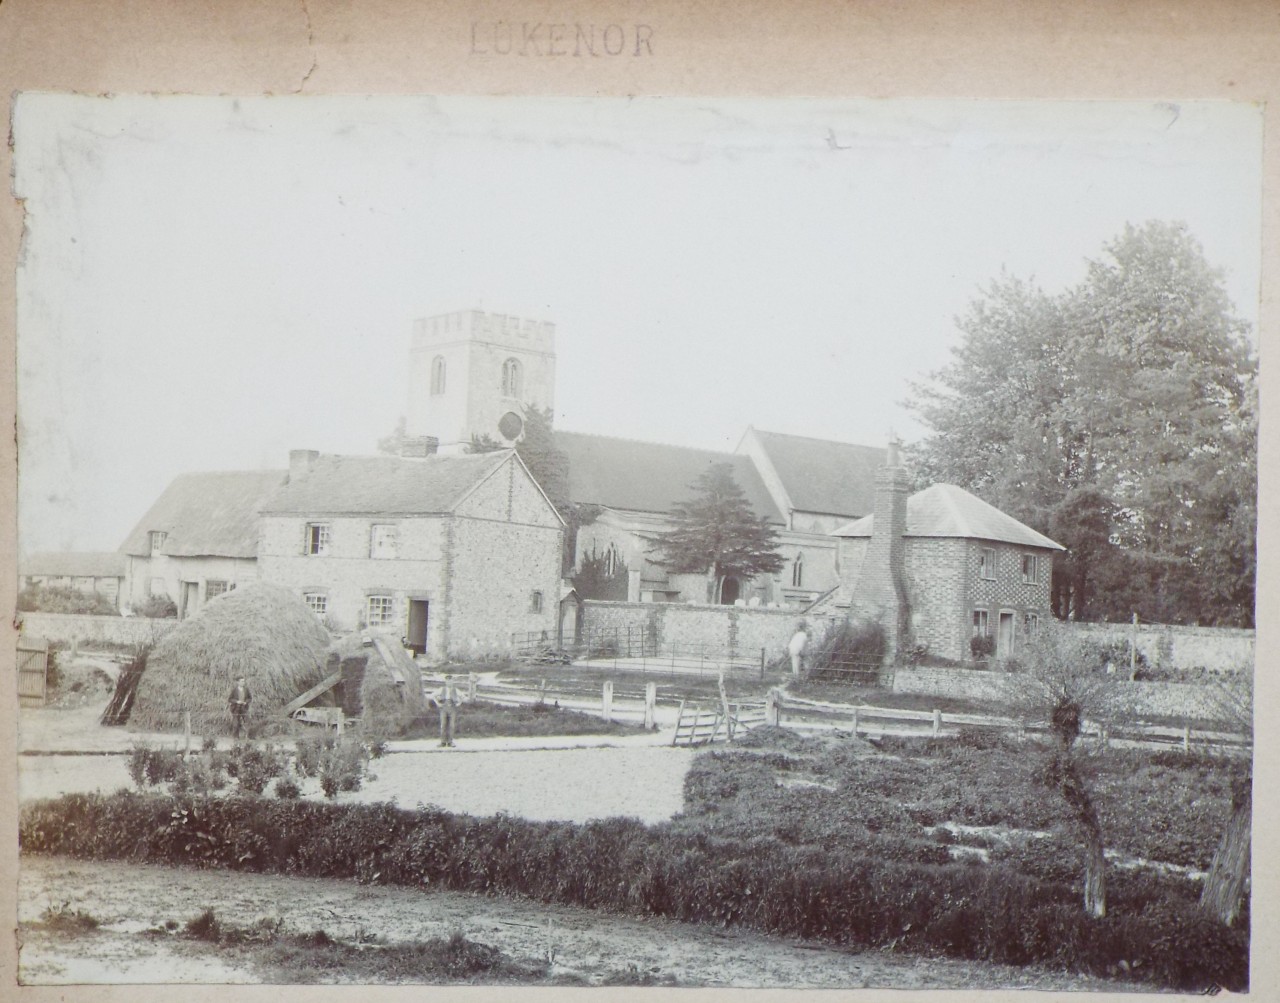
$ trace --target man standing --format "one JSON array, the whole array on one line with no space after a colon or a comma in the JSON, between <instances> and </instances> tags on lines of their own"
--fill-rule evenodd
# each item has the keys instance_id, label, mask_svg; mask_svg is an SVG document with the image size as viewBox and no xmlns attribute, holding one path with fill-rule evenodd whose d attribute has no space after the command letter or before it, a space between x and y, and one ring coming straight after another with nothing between
<instances>
[{"instance_id":1,"label":"man standing","mask_svg":"<svg viewBox=\"0 0 1280 1003\"><path fill-rule=\"evenodd\" d=\"M233 730L233 737L239 740L252 697L244 676L238 676L229 698L229 705L232 718Z\"/></svg>"},{"instance_id":2,"label":"man standing","mask_svg":"<svg viewBox=\"0 0 1280 1003\"><path fill-rule=\"evenodd\" d=\"M453 747L457 707L461 701L460 695L452 675L446 674L444 678L444 684L434 695L433 700L439 708L440 718L440 747Z\"/></svg>"},{"instance_id":3,"label":"man standing","mask_svg":"<svg viewBox=\"0 0 1280 1003\"><path fill-rule=\"evenodd\" d=\"M808 637L805 623L801 621L798 625L789 643L788 647L791 663L793 677L799 679L802 673L803 653L807 644Z\"/></svg>"}]
</instances>

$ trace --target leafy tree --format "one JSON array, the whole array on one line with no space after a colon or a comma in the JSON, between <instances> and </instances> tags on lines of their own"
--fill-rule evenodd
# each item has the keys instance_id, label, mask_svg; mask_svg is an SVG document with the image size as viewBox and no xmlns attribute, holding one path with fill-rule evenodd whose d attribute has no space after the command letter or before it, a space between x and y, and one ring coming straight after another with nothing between
<instances>
[{"instance_id":1,"label":"leafy tree","mask_svg":"<svg viewBox=\"0 0 1280 1003\"><path fill-rule=\"evenodd\" d=\"M1256 360L1222 285L1221 275L1207 264L1200 246L1181 224L1151 222L1126 228L1088 268L1084 282L1054 297L1021 280L1002 275L957 321L962 337L951 363L912 388L911 406L933 433L913 450L913 462L924 478L957 482L1050 536L1055 525L1076 533L1070 554L1055 568L1055 610L1083 618L1126 617L1134 610L1149 620L1252 624L1256 505ZM1106 547L1099 534L1103 510L1109 511Z\"/></svg>"},{"instance_id":2,"label":"leafy tree","mask_svg":"<svg viewBox=\"0 0 1280 1003\"><path fill-rule=\"evenodd\" d=\"M467 454L481 454L496 451L507 448L487 433L473 433L466 449Z\"/></svg>"},{"instance_id":3,"label":"leafy tree","mask_svg":"<svg viewBox=\"0 0 1280 1003\"><path fill-rule=\"evenodd\" d=\"M531 406L524 406L523 430L515 448L526 466L562 516L567 517L570 508L567 455L556 446L553 424L553 411L549 408L541 409Z\"/></svg>"},{"instance_id":4,"label":"leafy tree","mask_svg":"<svg viewBox=\"0 0 1280 1003\"><path fill-rule=\"evenodd\" d=\"M705 573L708 581L707 600L714 602L718 598L724 579L732 575L747 578L763 573L775 573L781 569L783 560L777 549L778 535L764 518L755 516L728 463L720 463L712 466L689 486L694 496L673 508L671 515L674 525L672 529L654 536L653 541L662 566L675 573Z\"/></svg>"},{"instance_id":5,"label":"leafy tree","mask_svg":"<svg viewBox=\"0 0 1280 1003\"><path fill-rule=\"evenodd\" d=\"M380 438L377 442L377 451L382 454L400 456L402 445L407 437L406 430L406 418L402 415L398 420L394 430L387 436Z\"/></svg>"},{"instance_id":6,"label":"leafy tree","mask_svg":"<svg viewBox=\"0 0 1280 1003\"><path fill-rule=\"evenodd\" d=\"M573 577L574 587L583 599L626 601L628 593L628 567L625 562L616 561L612 573L609 572L606 557L594 553L585 555L579 568Z\"/></svg>"}]
</instances>

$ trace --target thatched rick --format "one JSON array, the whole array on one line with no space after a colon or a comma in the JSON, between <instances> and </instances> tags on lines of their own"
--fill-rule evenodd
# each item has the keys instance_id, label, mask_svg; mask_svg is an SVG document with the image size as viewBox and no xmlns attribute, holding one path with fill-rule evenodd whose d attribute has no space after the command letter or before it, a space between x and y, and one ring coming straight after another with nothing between
<instances>
[{"instance_id":1,"label":"thatched rick","mask_svg":"<svg viewBox=\"0 0 1280 1003\"><path fill-rule=\"evenodd\" d=\"M244 676L253 695L247 723L249 735L276 732L288 726L283 707L323 678L331 637L301 599L283 588L256 583L230 592L211 602L160 640L148 655L146 669L139 680L129 724L142 730L169 731L183 728L184 712L190 712L192 730L203 735L230 735L232 723L227 698L237 676Z\"/></svg>"}]
</instances>

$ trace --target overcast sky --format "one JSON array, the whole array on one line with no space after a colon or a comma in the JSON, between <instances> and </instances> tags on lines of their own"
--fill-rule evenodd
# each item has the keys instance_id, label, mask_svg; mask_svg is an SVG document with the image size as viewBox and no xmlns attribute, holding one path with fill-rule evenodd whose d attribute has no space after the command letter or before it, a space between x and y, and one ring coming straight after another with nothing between
<instances>
[{"instance_id":1,"label":"overcast sky","mask_svg":"<svg viewBox=\"0 0 1280 1003\"><path fill-rule=\"evenodd\" d=\"M747 426L877 445L894 429L912 440L923 432L901 405L911 381L945 364L958 337L953 320L1002 268L1054 291L1075 283L1127 221L1184 220L1222 271L1239 315L1256 325L1260 263L1261 115L1256 106L1225 104L520 99L94 97L23 94L15 115L15 193L26 200L27 230L18 282L21 549L114 549L167 483L182 471L285 467L289 448L368 453L405 411L407 346L412 319L471 307L552 321L557 325L557 427L731 450Z\"/></svg>"}]
</instances>

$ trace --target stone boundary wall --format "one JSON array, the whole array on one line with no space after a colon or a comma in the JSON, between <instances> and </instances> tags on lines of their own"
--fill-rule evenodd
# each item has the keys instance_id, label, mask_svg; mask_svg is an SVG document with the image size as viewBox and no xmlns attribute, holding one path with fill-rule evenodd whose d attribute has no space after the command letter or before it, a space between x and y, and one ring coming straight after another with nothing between
<instances>
[{"instance_id":1,"label":"stone boundary wall","mask_svg":"<svg viewBox=\"0 0 1280 1003\"><path fill-rule=\"evenodd\" d=\"M1255 654L1255 630L1243 628L1144 625L1139 623L1136 633L1137 648L1150 666L1182 669L1205 668L1212 671L1233 672L1253 665ZM1086 623L1076 622L1069 625L1070 629L1102 642L1111 641L1128 644L1134 633L1132 625L1123 623Z\"/></svg>"},{"instance_id":2,"label":"stone boundary wall","mask_svg":"<svg viewBox=\"0 0 1280 1003\"><path fill-rule=\"evenodd\" d=\"M22 612L18 614L22 635L45 638L51 642L73 643L102 642L129 645L156 642L179 623L176 619L162 619L100 615L61 614L41 612Z\"/></svg>"},{"instance_id":3,"label":"stone boundary wall","mask_svg":"<svg viewBox=\"0 0 1280 1003\"><path fill-rule=\"evenodd\" d=\"M1222 695L1212 687L1198 684L1116 680L1110 693L1112 712L1129 716L1166 716L1178 718L1224 719ZM1014 710L1017 691L1017 677L997 671L925 667L902 667L895 670L892 689L896 693L909 693L988 701L1005 705L1010 711ZM999 713L1003 708L992 708Z\"/></svg>"},{"instance_id":4,"label":"stone boundary wall","mask_svg":"<svg viewBox=\"0 0 1280 1003\"><path fill-rule=\"evenodd\" d=\"M737 658L758 658L762 648L768 661L782 656L798 622L804 620L810 625L810 643L820 640L826 628L828 618L804 616L796 611L756 607L671 603L643 603L585 600L583 616L584 638L618 631L624 638L629 628L633 637L646 636L665 652L675 645L677 650L688 647L691 652L699 648Z\"/></svg>"}]
</instances>

